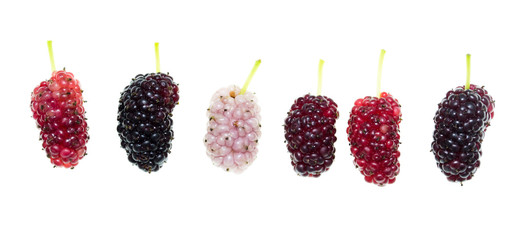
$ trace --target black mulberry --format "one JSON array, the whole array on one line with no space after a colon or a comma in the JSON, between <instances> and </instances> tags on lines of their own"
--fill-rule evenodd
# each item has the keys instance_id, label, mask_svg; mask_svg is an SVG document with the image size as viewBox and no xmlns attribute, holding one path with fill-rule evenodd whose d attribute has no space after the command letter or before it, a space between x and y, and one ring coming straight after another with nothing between
<instances>
[{"instance_id":1,"label":"black mulberry","mask_svg":"<svg viewBox=\"0 0 513 240\"><path fill-rule=\"evenodd\" d=\"M174 133L172 129L173 123L172 116L172 112L179 99L178 91L178 87L171 76L163 73L152 73L144 75L139 74L132 80L131 84L127 86L121 94L118 111L118 123L117 130L121 140L121 145L126 151L128 155L128 160L144 171L149 172L154 172L158 171L166 160L170 151Z\"/></svg>"}]
</instances>

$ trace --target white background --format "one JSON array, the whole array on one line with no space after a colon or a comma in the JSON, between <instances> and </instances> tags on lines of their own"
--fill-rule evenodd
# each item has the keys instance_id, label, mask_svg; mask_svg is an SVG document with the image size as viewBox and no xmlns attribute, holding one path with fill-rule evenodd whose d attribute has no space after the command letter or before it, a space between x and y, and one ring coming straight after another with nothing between
<instances>
[{"instance_id":1,"label":"white background","mask_svg":"<svg viewBox=\"0 0 513 240\"><path fill-rule=\"evenodd\" d=\"M85 1L79 4L68 1L17 1L0 3L0 67L2 75L0 133L0 239L342 239L447 239L511 238L512 192L511 121L513 62L512 8L503 1L351 1L222 1L125 1L121 2ZM162 71L170 73L180 85L181 100L174 112L175 139L169 160L158 173L147 174L131 165L119 145L116 119L119 94L136 74L155 71L153 44L160 41ZM448 90L465 83L465 55L472 53L472 83L486 86L496 101L496 113L483 144L482 164L474 179L463 184L448 182L436 166L430 147L434 125L432 121L437 105ZM29 106L31 90L51 75L46 43L49 39L53 40L57 68L67 67L82 82L91 139L88 145L89 153L74 170L53 168L43 151ZM368 184L353 166L345 131L350 109L357 98L374 95L378 58L381 47L386 49L382 89L398 98L403 107L403 122L401 126L401 172L395 184L383 188ZM257 161L245 172L236 176L213 166L204 152L203 141L207 120L205 113L212 95L218 88L243 83L256 59L263 60L248 90L257 92L262 110L262 134ZM332 168L318 179L297 177L294 172L283 140L283 121L294 98L316 90L317 63L320 58L325 59L323 92L339 104L337 156Z\"/></svg>"}]
</instances>

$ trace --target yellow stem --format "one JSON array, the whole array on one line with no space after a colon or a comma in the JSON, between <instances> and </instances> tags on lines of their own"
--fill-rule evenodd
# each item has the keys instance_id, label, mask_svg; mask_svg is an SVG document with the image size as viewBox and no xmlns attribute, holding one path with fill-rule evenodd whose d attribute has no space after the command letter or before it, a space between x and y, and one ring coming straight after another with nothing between
<instances>
[{"instance_id":1,"label":"yellow stem","mask_svg":"<svg viewBox=\"0 0 513 240\"><path fill-rule=\"evenodd\" d=\"M470 74L471 64L470 59L471 61L471 55L469 54L466 55L467 70L467 74L466 81L465 90L468 90L470 87Z\"/></svg>"},{"instance_id":2,"label":"yellow stem","mask_svg":"<svg viewBox=\"0 0 513 240\"><path fill-rule=\"evenodd\" d=\"M383 48L381 51L381 52L379 60L378 70L377 81L377 98L380 98L381 92L381 84L382 72L382 68L384 57L384 56L386 52Z\"/></svg>"},{"instance_id":3,"label":"yellow stem","mask_svg":"<svg viewBox=\"0 0 513 240\"><path fill-rule=\"evenodd\" d=\"M320 59L318 69L318 80L317 91L317 95L321 95L322 83L322 74L323 70L324 60Z\"/></svg>"},{"instance_id":4,"label":"yellow stem","mask_svg":"<svg viewBox=\"0 0 513 240\"><path fill-rule=\"evenodd\" d=\"M242 88L240 92L241 95L245 93L253 77L253 76L257 70L261 62L261 60L257 60L254 65L252 70L251 71Z\"/></svg>"},{"instance_id":5,"label":"yellow stem","mask_svg":"<svg viewBox=\"0 0 513 240\"><path fill-rule=\"evenodd\" d=\"M52 41L50 40L48 40L47 43L50 59L51 65L51 69L53 73L56 69L54 61L53 49L52 45Z\"/></svg>"},{"instance_id":6,"label":"yellow stem","mask_svg":"<svg viewBox=\"0 0 513 240\"><path fill-rule=\"evenodd\" d=\"M157 42L155 42L155 49L156 65L156 72L159 73L160 71L160 64L159 49L159 43Z\"/></svg>"}]
</instances>

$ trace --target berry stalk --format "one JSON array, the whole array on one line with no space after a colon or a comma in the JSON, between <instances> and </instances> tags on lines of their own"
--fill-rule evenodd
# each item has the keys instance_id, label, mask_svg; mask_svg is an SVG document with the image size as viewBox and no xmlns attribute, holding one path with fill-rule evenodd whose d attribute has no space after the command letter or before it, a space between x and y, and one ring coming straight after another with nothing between
<instances>
[{"instance_id":1,"label":"berry stalk","mask_svg":"<svg viewBox=\"0 0 513 240\"><path fill-rule=\"evenodd\" d=\"M382 68L384 57L384 56L386 52L383 48L381 51L381 52L379 60L378 68L377 83L377 98L380 98L381 92L381 84L382 72Z\"/></svg>"},{"instance_id":2,"label":"berry stalk","mask_svg":"<svg viewBox=\"0 0 513 240\"><path fill-rule=\"evenodd\" d=\"M470 59L471 61L471 55L469 54L466 55L467 70L467 74L466 81L465 90L468 90L470 87L470 74L471 64Z\"/></svg>"},{"instance_id":3,"label":"berry stalk","mask_svg":"<svg viewBox=\"0 0 513 240\"><path fill-rule=\"evenodd\" d=\"M159 73L160 71L160 64L159 49L159 43L157 42L155 42L155 49L156 65L156 72Z\"/></svg>"},{"instance_id":4,"label":"berry stalk","mask_svg":"<svg viewBox=\"0 0 513 240\"><path fill-rule=\"evenodd\" d=\"M52 41L50 40L48 40L47 43L49 54L51 66L52 74L56 69L54 61L53 49L52 45Z\"/></svg>"},{"instance_id":5,"label":"berry stalk","mask_svg":"<svg viewBox=\"0 0 513 240\"><path fill-rule=\"evenodd\" d=\"M324 62L324 60L320 59L318 69L318 82L317 91L317 95L321 95L322 83L322 74Z\"/></svg>"},{"instance_id":6,"label":"berry stalk","mask_svg":"<svg viewBox=\"0 0 513 240\"><path fill-rule=\"evenodd\" d=\"M252 70L251 71L242 88L240 92L241 95L245 93L254 75L258 68L261 63L261 61L260 59L255 62L255 63Z\"/></svg>"}]
</instances>

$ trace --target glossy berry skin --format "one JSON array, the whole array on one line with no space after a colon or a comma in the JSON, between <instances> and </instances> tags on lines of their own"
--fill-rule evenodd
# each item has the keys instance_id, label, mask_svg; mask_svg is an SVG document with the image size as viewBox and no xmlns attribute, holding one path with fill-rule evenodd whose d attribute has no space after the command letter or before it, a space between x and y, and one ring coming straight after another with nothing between
<instances>
[{"instance_id":1,"label":"glossy berry skin","mask_svg":"<svg viewBox=\"0 0 513 240\"><path fill-rule=\"evenodd\" d=\"M43 142L43 147L54 166L60 167L71 168L76 167L80 159L85 156L87 148L86 145L89 139L87 123L84 115L85 111L83 105L82 91L78 80L74 78L73 73L63 71L54 71L50 80L41 82L34 90L31 97L31 108L33 116L37 123L37 127L41 129L40 138Z\"/></svg>"},{"instance_id":2,"label":"glossy berry skin","mask_svg":"<svg viewBox=\"0 0 513 240\"><path fill-rule=\"evenodd\" d=\"M135 164L142 170L149 173L158 171L166 160L170 151L174 133L172 129L173 124L172 115L173 110L179 99L179 90L172 77L163 73L152 73L144 75L138 74L132 81L123 91L120 98L117 118L118 122L117 131L121 141L121 147L125 149L127 153L129 162Z\"/></svg>"},{"instance_id":3,"label":"glossy berry skin","mask_svg":"<svg viewBox=\"0 0 513 240\"><path fill-rule=\"evenodd\" d=\"M366 181L381 186L388 184L394 183L401 167L398 160L400 153L398 150L400 142L399 127L401 120L401 107L396 99L390 94L383 92L379 98L369 96L362 99L356 100L349 117L347 132L349 141L351 148L351 153L354 158L354 164L363 175Z\"/></svg>"},{"instance_id":4,"label":"glossy berry skin","mask_svg":"<svg viewBox=\"0 0 513 240\"><path fill-rule=\"evenodd\" d=\"M258 152L258 141L261 135L261 125L260 108L257 103L257 97L252 93L247 91L243 94L238 86L233 85L226 88L219 89L212 97L209 108L207 110L208 123L204 140L207 155L211 158L213 164L228 172L241 173L247 169L255 160Z\"/></svg>"},{"instance_id":5,"label":"glossy berry skin","mask_svg":"<svg viewBox=\"0 0 513 240\"><path fill-rule=\"evenodd\" d=\"M318 177L324 172L329 170L335 158L335 149L334 144L337 139L335 135L336 133L335 123L339 116L336 103L331 99L325 96L315 96L308 94L295 100L285 120L284 129L287 148L290 153L291 162L295 171L299 176Z\"/></svg>"},{"instance_id":6,"label":"glossy berry skin","mask_svg":"<svg viewBox=\"0 0 513 240\"><path fill-rule=\"evenodd\" d=\"M471 179L480 165L479 159L482 154L481 145L487 128L494 115L494 102L492 98L484 88L473 85L468 90L464 90L464 87L459 87L448 92L445 97L438 106L438 109L434 118L435 126L435 130L433 136L432 149L438 166L450 182L462 182Z\"/></svg>"}]
</instances>

